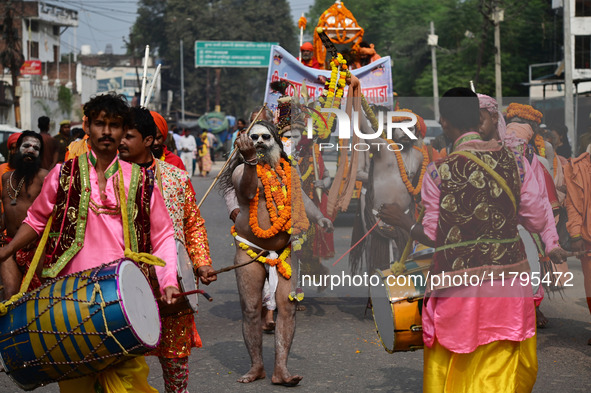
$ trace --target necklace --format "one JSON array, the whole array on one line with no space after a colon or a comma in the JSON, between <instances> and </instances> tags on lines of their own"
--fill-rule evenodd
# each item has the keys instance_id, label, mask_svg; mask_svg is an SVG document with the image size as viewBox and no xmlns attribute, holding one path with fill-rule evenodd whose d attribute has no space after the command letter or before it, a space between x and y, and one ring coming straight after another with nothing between
<instances>
[{"instance_id":1,"label":"necklace","mask_svg":"<svg viewBox=\"0 0 591 393\"><path fill-rule=\"evenodd\" d=\"M411 182L408 177L408 172L406 168L401 154L399 150L394 150L397 162L400 175L408 191L411 195L416 196L420 193L422 186L422 182L427 166L429 162L429 158L426 151L415 146L412 147L423 154L423 161L421 165L420 177L416 187L413 187ZM394 143L389 140L388 142Z\"/></svg>"},{"instance_id":2,"label":"necklace","mask_svg":"<svg viewBox=\"0 0 591 393\"><path fill-rule=\"evenodd\" d=\"M15 189L12 183L14 172L15 171L12 171L9 180L8 184L9 182L10 189L7 189L7 193L9 197L11 200L11 205L16 205L17 203L17 198L24 183L25 178L23 177L20 181L17 187L17 189ZM10 194L10 190L11 188L14 194L13 198Z\"/></svg>"}]
</instances>

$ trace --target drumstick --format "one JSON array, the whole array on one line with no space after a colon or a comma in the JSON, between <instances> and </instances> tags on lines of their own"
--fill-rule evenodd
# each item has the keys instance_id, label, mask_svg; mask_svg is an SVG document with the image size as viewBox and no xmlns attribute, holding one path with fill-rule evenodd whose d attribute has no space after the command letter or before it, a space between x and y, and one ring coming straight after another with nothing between
<instances>
[{"instance_id":1,"label":"drumstick","mask_svg":"<svg viewBox=\"0 0 591 393\"><path fill-rule=\"evenodd\" d=\"M571 252L566 252L568 258L569 257L579 257L584 255L588 253L591 253L591 250L585 250L581 251Z\"/></svg>"},{"instance_id":2,"label":"drumstick","mask_svg":"<svg viewBox=\"0 0 591 393\"><path fill-rule=\"evenodd\" d=\"M213 188L224 171L236 153L238 149L235 147L231 154L228 158L208 189L197 206L199 209L206 198ZM265 103L249 126L245 132L248 133L259 117L262 112L266 107L266 103Z\"/></svg>"},{"instance_id":3,"label":"drumstick","mask_svg":"<svg viewBox=\"0 0 591 393\"><path fill-rule=\"evenodd\" d=\"M197 290L193 290L171 295L175 298L181 297L193 294L200 294L204 296L209 302L213 301L213 298L203 290L201 289L195 289Z\"/></svg>"},{"instance_id":4,"label":"drumstick","mask_svg":"<svg viewBox=\"0 0 591 393\"><path fill-rule=\"evenodd\" d=\"M209 274L210 276L212 275L216 275L220 273L230 271L238 268L243 267L257 260L262 254L266 252L266 250L263 250L257 254L254 258L249 261L234 265L225 267L221 269Z\"/></svg>"},{"instance_id":5,"label":"drumstick","mask_svg":"<svg viewBox=\"0 0 591 393\"><path fill-rule=\"evenodd\" d=\"M249 261L244 262L239 264L226 267L209 274L209 276L214 275L236 269L247 265L257 260L257 258L261 256L267 250L263 250L257 254L254 258ZM197 293L202 295L211 302L213 300L210 295L200 289L196 289L198 290L193 290L171 295L175 298Z\"/></svg>"}]
</instances>

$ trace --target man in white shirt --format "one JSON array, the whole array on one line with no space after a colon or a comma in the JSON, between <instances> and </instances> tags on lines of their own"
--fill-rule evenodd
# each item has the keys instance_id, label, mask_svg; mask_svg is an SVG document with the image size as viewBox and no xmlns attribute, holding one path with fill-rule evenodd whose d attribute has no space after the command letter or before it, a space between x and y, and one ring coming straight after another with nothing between
<instances>
[{"instance_id":1,"label":"man in white shirt","mask_svg":"<svg viewBox=\"0 0 591 393\"><path fill-rule=\"evenodd\" d=\"M193 174L193 161L194 153L197 148L196 140L190 133L188 130L184 130L177 146L182 161L186 169L190 176L194 175Z\"/></svg>"}]
</instances>

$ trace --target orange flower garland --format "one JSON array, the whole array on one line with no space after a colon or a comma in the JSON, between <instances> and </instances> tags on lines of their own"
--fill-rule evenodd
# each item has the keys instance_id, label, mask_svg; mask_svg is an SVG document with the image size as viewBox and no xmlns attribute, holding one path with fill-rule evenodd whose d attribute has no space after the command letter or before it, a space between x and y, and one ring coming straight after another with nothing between
<instances>
[{"instance_id":1,"label":"orange flower garland","mask_svg":"<svg viewBox=\"0 0 591 393\"><path fill-rule=\"evenodd\" d=\"M269 213L272 225L269 229L263 230L259 225L257 211L260 191L256 192L254 198L250 201L249 212L249 224L255 236L267 239L273 237L281 231L288 231L291 229L289 224L291 217L291 181L291 166L283 159L281 159L279 165L275 168L281 179L281 183L275 173L268 164L262 165L257 165L257 175L261 180L264 189L264 193L266 200L266 206Z\"/></svg>"},{"instance_id":2,"label":"orange flower garland","mask_svg":"<svg viewBox=\"0 0 591 393\"><path fill-rule=\"evenodd\" d=\"M537 149L539 153L539 155L545 158L546 157L546 153L545 142L542 136L538 134L539 135L536 135L534 142Z\"/></svg>"},{"instance_id":3,"label":"orange flower garland","mask_svg":"<svg viewBox=\"0 0 591 393\"><path fill-rule=\"evenodd\" d=\"M527 120L537 122L535 123L540 124L543 117L543 114L539 111L533 108L532 106L523 104L515 103L511 103L507 109L507 119L512 119L510 118L517 117Z\"/></svg>"},{"instance_id":4,"label":"orange flower garland","mask_svg":"<svg viewBox=\"0 0 591 393\"><path fill-rule=\"evenodd\" d=\"M417 186L413 187L411 182L408 178L402 158L401 154L399 150L394 150L396 157L400 175L409 193L414 196L416 196L421 192L423 178L426 171L427 166L429 163L429 158L427 152L413 145L413 148L419 151L423 154L423 160L419 180ZM392 140L388 140L389 144L395 143Z\"/></svg>"},{"instance_id":5,"label":"orange flower garland","mask_svg":"<svg viewBox=\"0 0 591 393\"><path fill-rule=\"evenodd\" d=\"M269 213L271 223L271 227L267 229L262 229L259 225L257 212L260 193L260 189L250 202L249 209L249 224L256 237L267 239L277 235L280 231L284 231L290 234L292 233L292 181L299 186L299 178L292 178L292 169L287 161L282 158L274 171L268 164L262 165L257 165L257 175L261 180L263 186L267 209ZM305 211L302 197L300 192L296 192L293 202L294 209L298 215L295 228L297 233L307 229L309 223L305 215ZM303 219L299 216L303 213L304 217Z\"/></svg>"}]
</instances>

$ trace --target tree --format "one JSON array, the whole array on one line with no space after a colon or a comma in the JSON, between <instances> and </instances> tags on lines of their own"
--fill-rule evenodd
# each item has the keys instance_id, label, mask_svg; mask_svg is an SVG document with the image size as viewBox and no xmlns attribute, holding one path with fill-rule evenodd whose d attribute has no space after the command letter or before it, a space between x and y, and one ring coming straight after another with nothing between
<instances>
[{"instance_id":1,"label":"tree","mask_svg":"<svg viewBox=\"0 0 591 393\"><path fill-rule=\"evenodd\" d=\"M358 0L344 3L355 16L360 26L365 29L364 40L374 43L378 53L383 56L391 56L393 65L392 70L394 88L400 96L432 96L431 54L426 42L430 21L434 21L439 41L437 52L439 86L440 92L459 85L467 87L470 80L475 80L477 91L489 94L494 94L494 50L490 12L496 6L504 10L505 20L501 24L502 69L503 73L503 96L527 96L527 88L521 84L528 80L528 65L534 63L556 61L560 41L557 37L562 28L561 23L556 23L555 12L546 0L382 0ZM317 0L309 13L308 31L312 32L321 13L333 4L333 0Z\"/></svg>"},{"instance_id":2,"label":"tree","mask_svg":"<svg viewBox=\"0 0 591 393\"><path fill-rule=\"evenodd\" d=\"M17 79L20 73L20 69L24 63L24 57L20 45L20 41L18 35L18 31L14 24L14 23L10 1L5 8L5 14L1 30L4 43L4 47L2 51L0 51L0 63L4 69L9 69L11 74L12 81L11 92L14 102L15 113L18 113L19 100L15 93L15 88L17 83ZM15 118L19 119L18 114Z\"/></svg>"},{"instance_id":3,"label":"tree","mask_svg":"<svg viewBox=\"0 0 591 393\"><path fill-rule=\"evenodd\" d=\"M183 39L185 90L186 110L202 113L213 108L214 92L210 89L210 107L206 108L207 69L194 69L194 40L279 42L287 50L294 50L296 43L295 27L290 15L289 5L286 0L215 0L211 1L197 0L190 2L179 0L171 0L164 2L153 0L142 0L140 4L139 17L132 29L128 51L133 52L149 43L158 53L167 68L162 77L162 89L180 92L180 40ZM254 106L262 104L265 86L266 69L223 68L221 72L220 85L220 102L223 111L242 116ZM212 86L215 72L209 72ZM152 3L160 3L157 7L151 8ZM140 20L144 14L146 19Z\"/></svg>"}]
</instances>

